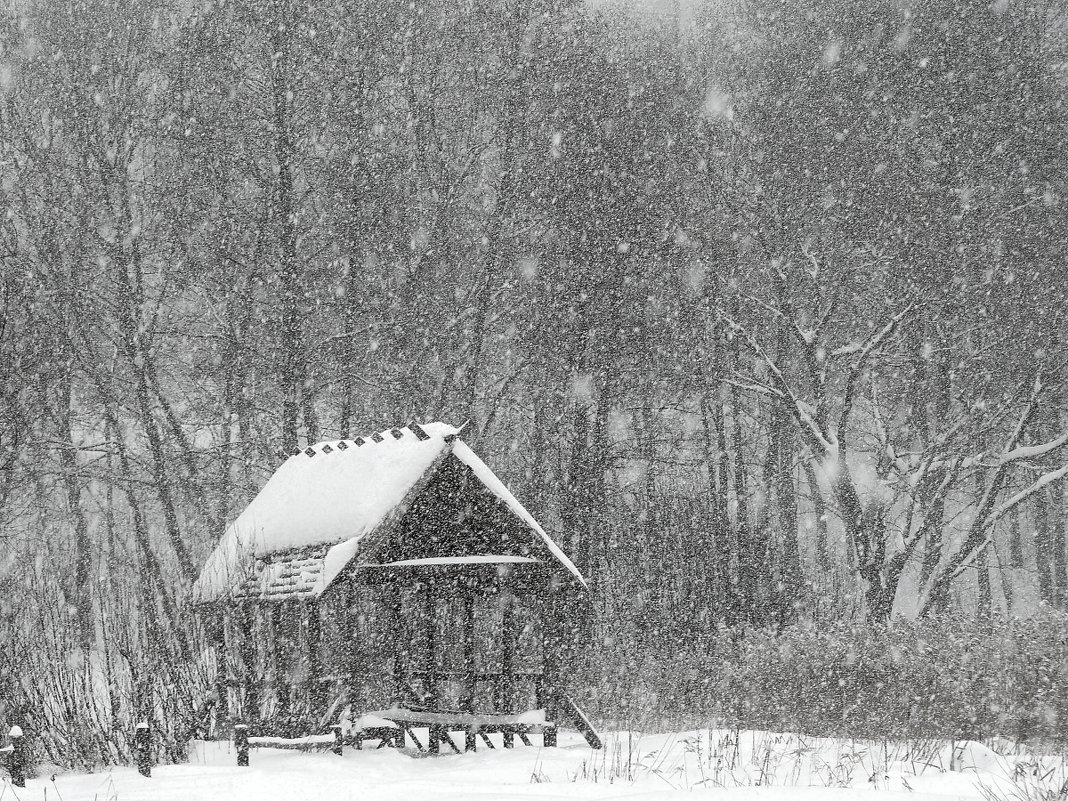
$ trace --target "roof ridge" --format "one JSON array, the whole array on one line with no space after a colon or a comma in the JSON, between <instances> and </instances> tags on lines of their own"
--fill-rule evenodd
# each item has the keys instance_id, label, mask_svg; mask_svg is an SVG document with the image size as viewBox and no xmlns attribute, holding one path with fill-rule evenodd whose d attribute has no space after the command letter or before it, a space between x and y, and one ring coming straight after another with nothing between
<instances>
[{"instance_id":1,"label":"roof ridge","mask_svg":"<svg viewBox=\"0 0 1068 801\"><path fill-rule=\"evenodd\" d=\"M387 428L367 434L360 434L350 437L323 439L298 450L293 455L306 454L309 458L323 452L328 453L335 449L346 450L350 443L358 447L369 444L375 444L391 440L403 440L410 432L418 441L427 441L439 432L432 430L441 427L449 430L440 434L443 440L450 441L458 436L466 425L467 421L458 428L439 420L420 423L413 420L406 424Z\"/></svg>"}]
</instances>

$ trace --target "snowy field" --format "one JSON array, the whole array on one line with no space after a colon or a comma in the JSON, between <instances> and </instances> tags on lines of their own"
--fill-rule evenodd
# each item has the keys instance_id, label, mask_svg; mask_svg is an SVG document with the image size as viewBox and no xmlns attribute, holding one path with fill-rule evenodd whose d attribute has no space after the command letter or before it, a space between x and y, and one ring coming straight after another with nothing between
<instances>
[{"instance_id":1,"label":"snowy field","mask_svg":"<svg viewBox=\"0 0 1068 801\"><path fill-rule=\"evenodd\" d=\"M43 776L16 790L5 781L0 798L69 801L194 801L222 799L237 801L393 801L464 799L548 801L552 799L643 799L661 801L680 799L841 799L971 799L1021 801L1058 798L1066 777L1063 758L1038 757L1007 742L993 742L993 748L975 743L897 743L818 739L758 732L706 731L665 734L610 733L604 751L591 751L575 733L561 732L560 748L517 747L511 751L482 749L473 754L423 756L412 750L347 750L344 756L265 749L253 749L249 768L238 768L230 743L194 743L189 764L155 767L152 778L141 778L131 767L97 773Z\"/></svg>"}]
</instances>

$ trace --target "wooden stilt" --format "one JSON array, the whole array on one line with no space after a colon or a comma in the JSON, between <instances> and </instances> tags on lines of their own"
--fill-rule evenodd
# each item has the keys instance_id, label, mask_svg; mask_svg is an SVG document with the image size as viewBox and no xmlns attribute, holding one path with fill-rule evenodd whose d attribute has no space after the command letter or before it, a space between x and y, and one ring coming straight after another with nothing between
<instances>
[{"instance_id":1,"label":"wooden stilt","mask_svg":"<svg viewBox=\"0 0 1068 801\"><path fill-rule=\"evenodd\" d=\"M550 583L543 591L540 598L538 627L540 634L540 648L541 676L536 686L537 697L536 702L537 707L545 709L547 721L555 722L560 713L556 697L558 680L559 653L561 642L559 627L559 597Z\"/></svg>"},{"instance_id":2,"label":"wooden stilt","mask_svg":"<svg viewBox=\"0 0 1068 801\"><path fill-rule=\"evenodd\" d=\"M400 586L393 588L389 593L389 606L392 630L399 633L403 631L402 625L403 597ZM405 680L401 652L395 649L393 659L393 672L394 700L403 700L407 695L407 684ZM404 748L403 731L399 735L399 748Z\"/></svg>"},{"instance_id":3,"label":"wooden stilt","mask_svg":"<svg viewBox=\"0 0 1068 801\"><path fill-rule=\"evenodd\" d=\"M249 751L248 728L247 724L239 723L234 725L234 743L237 756L237 766L249 766Z\"/></svg>"},{"instance_id":4,"label":"wooden stilt","mask_svg":"<svg viewBox=\"0 0 1068 801\"><path fill-rule=\"evenodd\" d=\"M135 760L138 771L143 777L151 777L152 760L151 753L151 734L149 725L146 721L142 721L137 726L135 730L134 744Z\"/></svg>"},{"instance_id":5,"label":"wooden stilt","mask_svg":"<svg viewBox=\"0 0 1068 801\"><path fill-rule=\"evenodd\" d=\"M317 603L313 602L307 606L307 650L309 670L309 700L312 714L316 716L323 714L326 704L326 689L321 679L322 674L320 653L322 633L320 609Z\"/></svg>"},{"instance_id":6,"label":"wooden stilt","mask_svg":"<svg viewBox=\"0 0 1068 801\"><path fill-rule=\"evenodd\" d=\"M557 747L557 730L555 726L549 726L543 732L543 747Z\"/></svg>"},{"instance_id":7,"label":"wooden stilt","mask_svg":"<svg viewBox=\"0 0 1068 801\"><path fill-rule=\"evenodd\" d=\"M214 691L216 696L215 719L220 720L229 717L229 692L226 684L227 644L227 618L225 607L220 606L216 608L214 615L210 618L212 622L210 634L210 638L218 667L215 680ZM214 727L210 722L202 736L210 738L215 736Z\"/></svg>"},{"instance_id":8,"label":"wooden stilt","mask_svg":"<svg viewBox=\"0 0 1068 801\"><path fill-rule=\"evenodd\" d=\"M243 684L244 688L244 695L242 711L246 719L257 717L259 713L259 689L257 681L253 677L257 675L256 664L256 650L254 634L254 621L255 607L249 603L241 603L238 608L237 617L237 624L240 631L241 643L240 651L244 670Z\"/></svg>"},{"instance_id":9,"label":"wooden stilt","mask_svg":"<svg viewBox=\"0 0 1068 801\"><path fill-rule=\"evenodd\" d=\"M428 578L425 584L425 606L424 613L426 629L426 644L424 656L425 688L426 697L424 702L427 708L431 710L438 709L438 691L436 679L436 600L433 581ZM435 739L432 731L431 740ZM436 741L432 745L436 749Z\"/></svg>"},{"instance_id":10,"label":"wooden stilt","mask_svg":"<svg viewBox=\"0 0 1068 801\"><path fill-rule=\"evenodd\" d=\"M513 684L515 643L515 625L516 619L514 605L515 599L510 589L504 588L502 597L501 650L501 674L497 689L496 712L511 712L511 706L513 702L514 689ZM505 747L511 747L506 741Z\"/></svg>"},{"instance_id":11,"label":"wooden stilt","mask_svg":"<svg viewBox=\"0 0 1068 801\"><path fill-rule=\"evenodd\" d=\"M290 655L288 651L293 637L299 630L295 624L299 622L300 607L293 601L285 601L271 606L272 634L272 647L274 662L275 690L278 717L287 717L290 706L290 689L286 680L291 666L288 663Z\"/></svg>"},{"instance_id":12,"label":"wooden stilt","mask_svg":"<svg viewBox=\"0 0 1068 801\"><path fill-rule=\"evenodd\" d=\"M464 680L464 694L460 702L460 709L465 712L473 712L476 692L475 679L474 607L475 601L474 588L468 587L463 592L463 655L465 675Z\"/></svg>"},{"instance_id":13,"label":"wooden stilt","mask_svg":"<svg viewBox=\"0 0 1068 801\"><path fill-rule=\"evenodd\" d=\"M8 769L12 785L21 788L25 787L28 758L27 757L27 745L23 730L19 725L13 725L9 732L11 748L11 755L9 759Z\"/></svg>"}]
</instances>

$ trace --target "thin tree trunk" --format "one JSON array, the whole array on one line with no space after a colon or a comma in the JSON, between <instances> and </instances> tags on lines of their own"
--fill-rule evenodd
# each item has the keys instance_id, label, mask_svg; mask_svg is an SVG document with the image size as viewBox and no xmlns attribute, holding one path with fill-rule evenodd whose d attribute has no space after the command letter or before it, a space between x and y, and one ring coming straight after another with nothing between
<instances>
[{"instance_id":1,"label":"thin tree trunk","mask_svg":"<svg viewBox=\"0 0 1068 801\"><path fill-rule=\"evenodd\" d=\"M90 648L95 640L95 617L93 611L92 583L90 579L92 564L92 553L88 524L81 502L81 477L76 453L75 436L72 423L72 381L69 372L65 372L62 381L60 402L60 437L64 442L59 450L67 499L68 512L73 520L75 537L75 562L74 581L75 605L79 641L83 648Z\"/></svg>"}]
</instances>

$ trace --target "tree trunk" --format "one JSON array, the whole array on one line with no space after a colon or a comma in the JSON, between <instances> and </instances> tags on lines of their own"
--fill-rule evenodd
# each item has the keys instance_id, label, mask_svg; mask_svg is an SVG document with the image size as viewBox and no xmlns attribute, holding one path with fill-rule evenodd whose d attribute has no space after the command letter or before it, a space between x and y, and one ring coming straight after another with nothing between
<instances>
[{"instance_id":1,"label":"tree trunk","mask_svg":"<svg viewBox=\"0 0 1068 801\"><path fill-rule=\"evenodd\" d=\"M63 472L68 512L73 521L75 538L75 564L73 588L79 643L84 648L90 648L95 641L95 622L93 610L93 584L91 580L92 553L88 523L81 501L81 479L76 451L75 434L72 423L72 380L69 372L65 371L61 380L60 405L60 421L61 430L57 432L62 444L60 448L60 459Z\"/></svg>"}]
</instances>

